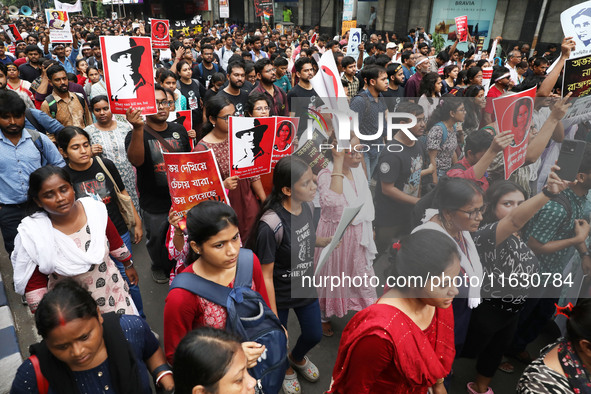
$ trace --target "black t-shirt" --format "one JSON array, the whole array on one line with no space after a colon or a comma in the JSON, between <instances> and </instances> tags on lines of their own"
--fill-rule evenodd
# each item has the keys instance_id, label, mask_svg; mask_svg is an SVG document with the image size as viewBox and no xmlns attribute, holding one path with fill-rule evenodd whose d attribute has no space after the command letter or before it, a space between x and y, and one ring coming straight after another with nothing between
<instances>
[{"instance_id":1,"label":"black t-shirt","mask_svg":"<svg viewBox=\"0 0 591 394\"><path fill-rule=\"evenodd\" d=\"M298 129L298 137L306 130L308 117L307 115L309 106L316 107L322 105L322 101L316 92L313 88L309 90L303 88L299 85L295 85L288 93L287 96L290 112L294 112L296 117L300 118Z\"/></svg>"},{"instance_id":2,"label":"black t-shirt","mask_svg":"<svg viewBox=\"0 0 591 394\"><path fill-rule=\"evenodd\" d=\"M395 112L397 107L404 97L405 91L403 86L399 86L398 90L394 90L389 87L385 92L382 92L383 97L385 98L384 100L390 112Z\"/></svg>"},{"instance_id":3,"label":"black t-shirt","mask_svg":"<svg viewBox=\"0 0 591 394\"><path fill-rule=\"evenodd\" d=\"M236 96L228 93L222 89L218 93L218 95L225 97L235 106L235 111L234 116L247 116L245 109L246 104L249 96L249 93L243 89L240 90L240 94Z\"/></svg>"},{"instance_id":4,"label":"black t-shirt","mask_svg":"<svg viewBox=\"0 0 591 394\"><path fill-rule=\"evenodd\" d=\"M221 73L225 74L224 70L216 63L212 63L212 68L208 69L201 63L197 64L193 67L192 74L192 78L198 79L203 86L205 90L209 88L209 83L213 74L217 72L221 72Z\"/></svg>"},{"instance_id":5,"label":"black t-shirt","mask_svg":"<svg viewBox=\"0 0 591 394\"><path fill-rule=\"evenodd\" d=\"M35 79L41 76L41 68L36 68L32 66L28 63L27 63L20 65L18 68L20 76L20 78L27 81L32 83Z\"/></svg>"},{"instance_id":6,"label":"black t-shirt","mask_svg":"<svg viewBox=\"0 0 591 394\"><path fill-rule=\"evenodd\" d=\"M389 152L385 146L380 154L374 177L376 178L375 201L375 225L385 227L402 224L410 224L410 214L412 210L412 205L399 202L382 193L382 182L387 183L393 183L396 188L412 196L419 197L420 185L420 175L423 165L424 150L422 145L417 140L413 146L406 146L395 140L392 144L398 144L403 146L402 152Z\"/></svg>"},{"instance_id":7,"label":"black t-shirt","mask_svg":"<svg viewBox=\"0 0 591 394\"><path fill-rule=\"evenodd\" d=\"M530 287L522 287L529 284L539 271L539 262L532 250L519 238L512 234L503 242L496 247L496 232L498 221L484 226L474 233L473 239L481 260L485 274L481 294L484 301L489 302L494 306L507 311L515 313L520 311L530 292L535 290Z\"/></svg>"},{"instance_id":8,"label":"black t-shirt","mask_svg":"<svg viewBox=\"0 0 591 394\"><path fill-rule=\"evenodd\" d=\"M203 114L200 101L201 93L199 84L192 80L190 85L188 85L179 80L179 89L181 93L187 100L187 109L190 109L192 112L192 123L194 130L196 125L202 124L202 118Z\"/></svg>"},{"instance_id":9,"label":"black t-shirt","mask_svg":"<svg viewBox=\"0 0 591 394\"><path fill-rule=\"evenodd\" d=\"M274 263L273 278L277 308L282 309L294 308L307 305L315 299L316 295L315 288L303 287L302 282L303 277L312 277L314 273L314 256L316 237L312 212L308 204L303 203L300 215L296 216L292 215L279 204L271 208L277 213L283 225L283 240L277 249L274 231L265 222L259 222L257 233L255 252L262 264Z\"/></svg>"},{"instance_id":10,"label":"black t-shirt","mask_svg":"<svg viewBox=\"0 0 591 394\"><path fill-rule=\"evenodd\" d=\"M150 213L167 213L171 206L171 197L170 197L164 162L161 151L160 143L154 137L144 130L144 161L142 165L137 168L137 184L140 197L139 201L141 208ZM175 152L188 152L191 150L187 131L179 124L168 122L168 128L164 131L158 132L171 146ZM130 131L126 137L125 144L127 150L130 144L133 131ZM162 151L168 151L163 146Z\"/></svg>"},{"instance_id":11,"label":"black t-shirt","mask_svg":"<svg viewBox=\"0 0 591 394\"><path fill-rule=\"evenodd\" d=\"M87 169L83 171L76 171L66 165L64 169L70 174L77 199L84 197L92 197L96 200L100 200L106 205L109 217L116 227L120 235L125 234L128 230L117 204L117 196L114 185L109 177L104 171L96 159L93 159L92 165ZM113 162L103 157L102 161L115 181L120 191L126 190L118 171Z\"/></svg>"}]
</instances>

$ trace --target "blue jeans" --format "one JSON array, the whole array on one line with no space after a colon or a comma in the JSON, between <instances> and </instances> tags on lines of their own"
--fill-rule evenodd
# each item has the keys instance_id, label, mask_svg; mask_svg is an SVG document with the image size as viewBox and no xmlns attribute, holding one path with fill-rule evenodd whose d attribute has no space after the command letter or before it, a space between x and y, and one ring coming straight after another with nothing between
<instances>
[{"instance_id":1,"label":"blue jeans","mask_svg":"<svg viewBox=\"0 0 591 394\"><path fill-rule=\"evenodd\" d=\"M372 175L377 165L380 153L377 146L370 146L370 149L366 152L364 154L364 160L366 165L368 180L372 180Z\"/></svg>"},{"instance_id":2,"label":"blue jeans","mask_svg":"<svg viewBox=\"0 0 591 394\"><path fill-rule=\"evenodd\" d=\"M125 268L123 263L115 259L113 259L123 278L128 284L129 288L129 292L132 299L141 317L145 319L146 318L143 309L143 304L139 287L138 285L132 285L129 279L126 274ZM124 234L121 237L129 251L132 252L132 245L129 231Z\"/></svg>"},{"instance_id":3,"label":"blue jeans","mask_svg":"<svg viewBox=\"0 0 591 394\"><path fill-rule=\"evenodd\" d=\"M292 359L297 362L302 361L307 353L322 340L322 330L320 309L318 300L316 299L310 304L301 307L293 308L293 309L299 321L301 333L297 340L296 344L291 351ZM287 327L289 309L278 309L278 316L284 327Z\"/></svg>"}]
</instances>

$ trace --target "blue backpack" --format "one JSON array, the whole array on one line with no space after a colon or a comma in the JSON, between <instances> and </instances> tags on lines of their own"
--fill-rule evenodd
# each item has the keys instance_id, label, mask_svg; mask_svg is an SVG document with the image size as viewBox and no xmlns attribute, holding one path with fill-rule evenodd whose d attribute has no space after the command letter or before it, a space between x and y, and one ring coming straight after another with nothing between
<instances>
[{"instance_id":1,"label":"blue backpack","mask_svg":"<svg viewBox=\"0 0 591 394\"><path fill-rule=\"evenodd\" d=\"M281 323L273 311L269 308L260 294L251 289L254 259L252 250L246 249L240 249L233 289L223 286L191 273L181 273L176 276L169 289L182 288L226 308L227 314L226 330L238 336L244 341L253 341L266 346L265 350L256 366L249 370L250 374L255 378L260 389L266 394L275 394L279 392L288 366L287 355L287 339Z\"/></svg>"}]
</instances>

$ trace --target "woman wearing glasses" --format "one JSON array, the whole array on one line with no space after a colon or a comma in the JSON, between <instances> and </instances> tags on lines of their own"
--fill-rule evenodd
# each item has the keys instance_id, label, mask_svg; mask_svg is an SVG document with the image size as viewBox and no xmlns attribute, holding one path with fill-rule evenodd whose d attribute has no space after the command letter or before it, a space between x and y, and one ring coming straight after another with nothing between
<instances>
[{"instance_id":1,"label":"woman wearing glasses","mask_svg":"<svg viewBox=\"0 0 591 394\"><path fill-rule=\"evenodd\" d=\"M203 128L203 137L193 150L198 151L212 149L215 156L224 185L228 192L228 198L238 217L240 235L243 240L247 239L256 222L256 218L260 205L260 201L264 201L266 197L259 176L246 179L240 179L236 176L230 177L228 130L228 118L235 113L235 107L228 99L222 96L216 95L207 102L206 111L209 119Z\"/></svg>"},{"instance_id":2,"label":"woman wearing glasses","mask_svg":"<svg viewBox=\"0 0 591 394\"><path fill-rule=\"evenodd\" d=\"M456 354L460 354L466 338L472 310L480 304L481 285L483 277L483 269L478 252L473 241L470 233L478 230L485 207L483 200L483 192L477 184L469 180L458 178L443 178L437 186L434 193L432 208L427 209L421 225L417 226L413 231L414 233L421 229L430 229L437 230L449 236L456 242L460 256L460 277L465 278L458 287L459 293L453 301L454 327ZM441 273L434 273L434 275L441 275Z\"/></svg>"}]
</instances>

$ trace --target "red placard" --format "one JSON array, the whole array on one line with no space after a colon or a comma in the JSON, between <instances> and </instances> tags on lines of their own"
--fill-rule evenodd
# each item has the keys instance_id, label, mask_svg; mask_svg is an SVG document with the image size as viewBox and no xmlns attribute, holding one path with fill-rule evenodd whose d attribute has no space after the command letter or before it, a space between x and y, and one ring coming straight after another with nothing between
<instances>
[{"instance_id":1,"label":"red placard","mask_svg":"<svg viewBox=\"0 0 591 394\"><path fill-rule=\"evenodd\" d=\"M212 150L207 151L184 153L169 153L163 152L163 156L166 169L168 183L172 204L172 208L180 215L185 216L187 211L201 202L207 200L221 201L227 204L228 200L223 185L218 167Z\"/></svg>"},{"instance_id":2,"label":"red placard","mask_svg":"<svg viewBox=\"0 0 591 394\"><path fill-rule=\"evenodd\" d=\"M159 19L151 19L151 28L152 48L157 49L168 49L170 46L169 20Z\"/></svg>"},{"instance_id":3,"label":"red placard","mask_svg":"<svg viewBox=\"0 0 591 394\"><path fill-rule=\"evenodd\" d=\"M275 117L260 118L238 117L233 116L229 118L229 139L230 161L230 176L237 176L242 179L271 172L271 163L275 132L275 125L276 121Z\"/></svg>"},{"instance_id":4,"label":"red placard","mask_svg":"<svg viewBox=\"0 0 591 394\"><path fill-rule=\"evenodd\" d=\"M294 150L294 140L299 123L299 118L281 117L276 117L275 137L272 154L271 169L274 169L276 163L283 157L291 155Z\"/></svg>"},{"instance_id":5,"label":"red placard","mask_svg":"<svg viewBox=\"0 0 591 394\"><path fill-rule=\"evenodd\" d=\"M464 42L467 41L468 33L468 31L467 26L468 28L467 16L465 15L463 16L455 17L455 20L457 36L460 42Z\"/></svg>"},{"instance_id":6,"label":"red placard","mask_svg":"<svg viewBox=\"0 0 591 394\"><path fill-rule=\"evenodd\" d=\"M504 149L503 154L505 175L505 179L508 179L510 175L525 163L526 153L528 144L532 115L537 88L535 87L522 92L508 96L500 97L492 100L495 114L500 132L511 130L513 131L514 143Z\"/></svg>"},{"instance_id":7,"label":"red placard","mask_svg":"<svg viewBox=\"0 0 591 394\"><path fill-rule=\"evenodd\" d=\"M4 31L12 43L15 43L15 41L22 40L22 37L16 25L14 24L2 24L1 26Z\"/></svg>"},{"instance_id":8,"label":"red placard","mask_svg":"<svg viewBox=\"0 0 591 394\"><path fill-rule=\"evenodd\" d=\"M124 114L128 108L142 109L144 116L157 113L154 85L151 41L150 37L100 36L100 42L107 90L112 114Z\"/></svg>"}]
</instances>

